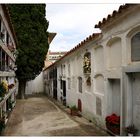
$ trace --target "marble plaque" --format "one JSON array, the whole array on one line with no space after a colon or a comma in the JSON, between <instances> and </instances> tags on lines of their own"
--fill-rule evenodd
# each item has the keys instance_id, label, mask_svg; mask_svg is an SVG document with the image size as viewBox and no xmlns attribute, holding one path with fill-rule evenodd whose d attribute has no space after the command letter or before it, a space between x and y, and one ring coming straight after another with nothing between
<instances>
[{"instance_id":1,"label":"marble plaque","mask_svg":"<svg viewBox=\"0 0 140 140\"><path fill-rule=\"evenodd\" d=\"M101 116L102 114L102 102L100 98L98 97L96 97L96 114Z\"/></svg>"}]
</instances>

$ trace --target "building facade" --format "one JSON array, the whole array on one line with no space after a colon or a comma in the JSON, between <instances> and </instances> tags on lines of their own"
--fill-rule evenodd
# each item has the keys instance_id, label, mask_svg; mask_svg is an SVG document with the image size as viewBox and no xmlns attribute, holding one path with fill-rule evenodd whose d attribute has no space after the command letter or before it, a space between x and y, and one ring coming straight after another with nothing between
<instances>
[{"instance_id":1,"label":"building facade","mask_svg":"<svg viewBox=\"0 0 140 140\"><path fill-rule=\"evenodd\" d=\"M17 40L16 38L13 26L11 21L9 12L7 6L4 4L0 4L0 129L2 128L3 124L5 125L8 119L9 114L13 107L14 107L16 100L17 87L17 83L15 77L15 70L16 68L15 63L16 55L15 57L16 51Z\"/></svg>"},{"instance_id":2,"label":"building facade","mask_svg":"<svg viewBox=\"0 0 140 140\"><path fill-rule=\"evenodd\" d=\"M53 52L49 51L48 54L49 52L48 56L49 54L49 60L53 63L59 59L61 58L59 57L61 57L67 53L68 52Z\"/></svg>"},{"instance_id":3,"label":"building facade","mask_svg":"<svg viewBox=\"0 0 140 140\"><path fill-rule=\"evenodd\" d=\"M46 57L45 64L45 68L52 64L59 59L68 52L63 52L65 51L61 52L53 52L49 50Z\"/></svg>"},{"instance_id":4,"label":"building facade","mask_svg":"<svg viewBox=\"0 0 140 140\"><path fill-rule=\"evenodd\" d=\"M140 125L139 121L140 115L140 95L139 91L140 77L140 17L139 19L140 11L140 4L128 4L120 6L119 11L113 11L113 13L106 18L105 18L94 27L102 29L100 34L94 34L83 41L58 61L46 69L44 71L44 77L45 91L48 96L54 97L65 105L69 106L73 105L77 106L82 115L89 119L93 120L93 122L102 127L106 129L106 123L105 118L110 115L114 113L120 116L120 135L126 135L125 128L130 125L134 125L137 130L138 130L136 135L140 135ZM57 90L57 93L54 92L54 86Z\"/></svg>"}]
</instances>

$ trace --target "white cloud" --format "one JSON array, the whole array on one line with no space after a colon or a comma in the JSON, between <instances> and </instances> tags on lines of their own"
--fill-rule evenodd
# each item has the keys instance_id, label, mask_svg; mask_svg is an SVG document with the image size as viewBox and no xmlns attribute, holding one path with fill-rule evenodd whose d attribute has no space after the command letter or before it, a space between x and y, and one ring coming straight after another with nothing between
<instances>
[{"instance_id":1,"label":"white cloud","mask_svg":"<svg viewBox=\"0 0 140 140\"><path fill-rule=\"evenodd\" d=\"M49 29L47 29L51 32L56 32L57 34L55 38L52 42L50 46L50 49L53 51L67 51L74 47L83 40L94 32L97 32L97 29L94 28L95 24L96 24L109 14L112 14L113 10L118 10L118 9L121 4L47 4L46 16L49 21Z\"/></svg>"}]
</instances>

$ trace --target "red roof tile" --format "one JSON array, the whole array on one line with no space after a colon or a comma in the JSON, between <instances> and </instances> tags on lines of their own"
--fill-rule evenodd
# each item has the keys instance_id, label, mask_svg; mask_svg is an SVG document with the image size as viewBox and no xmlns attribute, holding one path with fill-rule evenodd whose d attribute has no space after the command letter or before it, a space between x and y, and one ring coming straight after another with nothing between
<instances>
[{"instance_id":1,"label":"red roof tile","mask_svg":"<svg viewBox=\"0 0 140 140\"><path fill-rule=\"evenodd\" d=\"M67 52L66 51L62 52L51 52L50 50L49 55L55 55L59 54L57 55L62 54L66 54Z\"/></svg>"},{"instance_id":2,"label":"red roof tile","mask_svg":"<svg viewBox=\"0 0 140 140\"><path fill-rule=\"evenodd\" d=\"M126 5L121 5L118 10L117 12L115 9L111 15L110 14L106 17L108 18L103 18L103 20L98 22L99 23L95 25L95 28L100 28L104 26L106 24L112 19L113 19L117 16L122 14L122 12L125 12L123 11L128 10L128 8L133 6L137 4L124 4Z\"/></svg>"},{"instance_id":3,"label":"red roof tile","mask_svg":"<svg viewBox=\"0 0 140 140\"><path fill-rule=\"evenodd\" d=\"M82 41L75 47L69 51L63 56L51 65L43 70L43 71L53 66L57 63L63 59L67 56L71 54L75 51L82 47L84 45L86 45L84 44L95 39L99 37L101 37L99 36L103 34L99 33L94 33L88 37L84 40Z\"/></svg>"}]
</instances>

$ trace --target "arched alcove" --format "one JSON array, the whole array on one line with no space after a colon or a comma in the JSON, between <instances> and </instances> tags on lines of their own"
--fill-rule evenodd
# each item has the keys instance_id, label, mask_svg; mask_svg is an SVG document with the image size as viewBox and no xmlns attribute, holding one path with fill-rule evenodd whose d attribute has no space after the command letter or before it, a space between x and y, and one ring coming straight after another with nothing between
<instances>
[{"instance_id":1,"label":"arched alcove","mask_svg":"<svg viewBox=\"0 0 140 140\"><path fill-rule=\"evenodd\" d=\"M103 46L99 46L95 48L94 51L94 61L95 71L98 72L104 69L104 57Z\"/></svg>"},{"instance_id":2,"label":"arched alcove","mask_svg":"<svg viewBox=\"0 0 140 140\"><path fill-rule=\"evenodd\" d=\"M131 60L134 61L140 61L140 32L137 32L131 39Z\"/></svg>"},{"instance_id":3,"label":"arched alcove","mask_svg":"<svg viewBox=\"0 0 140 140\"><path fill-rule=\"evenodd\" d=\"M106 47L107 51L106 50L107 54L106 57L107 61L107 68L111 69L113 68L117 68L121 66L122 62L122 51L121 38L119 37L115 37L113 38L112 38L108 41L106 45L107 45L107 49Z\"/></svg>"},{"instance_id":4,"label":"arched alcove","mask_svg":"<svg viewBox=\"0 0 140 140\"><path fill-rule=\"evenodd\" d=\"M140 25L136 25L136 26L130 29L129 30L127 34L126 35L127 48L128 52L127 55L128 53L128 62L132 62L139 61L140 60L139 51L140 53L139 49L140 51L139 46L140 42L135 40L138 36L138 34L140 31Z\"/></svg>"},{"instance_id":5,"label":"arched alcove","mask_svg":"<svg viewBox=\"0 0 140 140\"><path fill-rule=\"evenodd\" d=\"M127 35L126 36L127 38L131 38L133 36L138 32L140 32L140 25L138 25L128 31Z\"/></svg>"},{"instance_id":6,"label":"arched alcove","mask_svg":"<svg viewBox=\"0 0 140 140\"><path fill-rule=\"evenodd\" d=\"M95 79L95 92L102 94L104 94L104 78L102 74L99 74L94 77Z\"/></svg>"}]
</instances>

